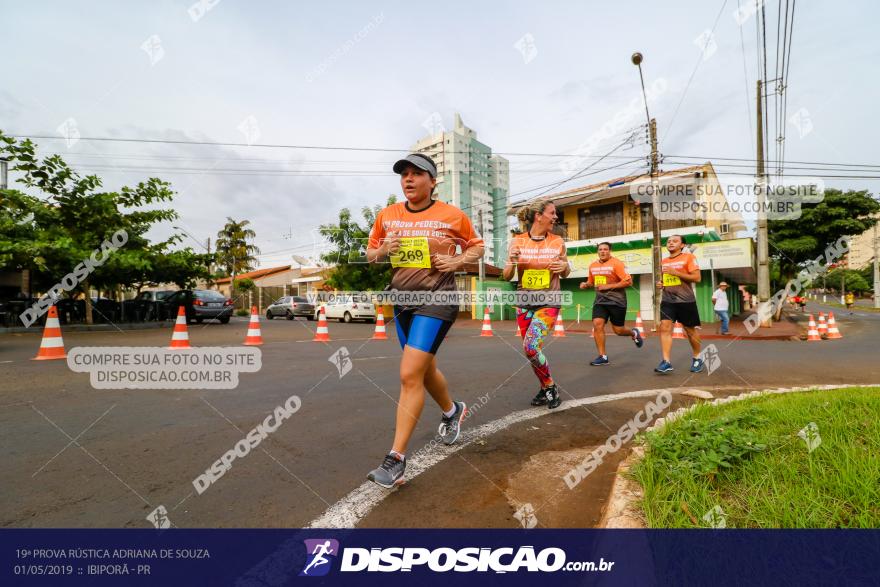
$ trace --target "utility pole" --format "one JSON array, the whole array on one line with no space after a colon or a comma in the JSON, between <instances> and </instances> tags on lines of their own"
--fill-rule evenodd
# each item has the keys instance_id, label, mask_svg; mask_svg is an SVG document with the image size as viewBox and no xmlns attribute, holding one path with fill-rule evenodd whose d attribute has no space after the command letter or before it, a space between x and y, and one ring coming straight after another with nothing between
<instances>
[{"instance_id":1,"label":"utility pole","mask_svg":"<svg viewBox=\"0 0 880 587\"><path fill-rule=\"evenodd\" d=\"M874 308L880 308L880 239L878 239L878 233L877 224L875 223L873 230L873 250L874 254L873 271L873 276Z\"/></svg>"},{"instance_id":2,"label":"utility pole","mask_svg":"<svg viewBox=\"0 0 880 587\"><path fill-rule=\"evenodd\" d=\"M654 296L653 297L654 327L656 332L660 332L660 309L662 289L658 284L661 279L661 231L659 213L659 163L656 119L651 118L649 126L651 153L650 168L652 191L652 275Z\"/></svg>"},{"instance_id":3,"label":"utility pole","mask_svg":"<svg viewBox=\"0 0 880 587\"><path fill-rule=\"evenodd\" d=\"M763 89L761 80L757 80L757 149L756 192L758 209L757 216L757 255L758 259L757 278L757 292L759 305L768 302L770 298L769 265L768 234L767 221L765 208L766 196L765 192L766 184L766 177L764 161L764 148L762 98ZM764 312L766 319L761 321L761 327L770 327L772 320L772 312Z\"/></svg>"},{"instance_id":4,"label":"utility pole","mask_svg":"<svg viewBox=\"0 0 880 587\"><path fill-rule=\"evenodd\" d=\"M636 52L631 57L632 63L638 67L649 132L651 150L650 161L650 172L652 191L651 197L652 225L652 265L654 332L660 332L660 304L662 289L658 284L661 279L661 236L659 210L659 162L656 120L650 117L641 64L643 57L642 53Z\"/></svg>"}]
</instances>

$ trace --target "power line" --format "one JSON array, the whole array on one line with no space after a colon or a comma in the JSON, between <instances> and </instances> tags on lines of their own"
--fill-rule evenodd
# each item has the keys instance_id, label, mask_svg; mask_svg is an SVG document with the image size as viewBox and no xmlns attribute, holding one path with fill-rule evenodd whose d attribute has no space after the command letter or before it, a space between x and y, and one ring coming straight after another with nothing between
<instances>
[{"instance_id":1,"label":"power line","mask_svg":"<svg viewBox=\"0 0 880 587\"><path fill-rule=\"evenodd\" d=\"M751 158L715 157L702 155L700 156L678 155L667 154L665 156L669 158L686 159L696 159L704 161L743 161L755 163L757 159ZM839 166L854 167L880 168L880 164L839 163L807 161L791 161L788 163L810 165ZM776 162L776 160L770 160L767 162Z\"/></svg>"},{"instance_id":2,"label":"power line","mask_svg":"<svg viewBox=\"0 0 880 587\"><path fill-rule=\"evenodd\" d=\"M113 137L80 137L78 141L91 141L137 143L148 143L201 146L248 147L290 149L315 150L350 151L406 153L410 153L410 149L372 147L330 146L282 144L253 144L217 141L192 141L160 139L119 138ZM486 155L573 158L601 158L597 155L580 155L576 153L542 153L494 151ZM55 135L20 134L7 135L19 139L60 140L68 140L67 137ZM446 154L472 154L472 151L447 151ZM604 158L625 158L627 156L609 157Z\"/></svg>"},{"instance_id":3,"label":"power line","mask_svg":"<svg viewBox=\"0 0 880 587\"><path fill-rule=\"evenodd\" d=\"M676 107L671 118L664 131L664 136L668 136L670 130L675 120L681 106L699 67L703 60L702 51L699 57ZM710 39L714 34L715 29L723 12L728 0L724 0L713 24L713 26L710 32Z\"/></svg>"},{"instance_id":4,"label":"power line","mask_svg":"<svg viewBox=\"0 0 880 587\"><path fill-rule=\"evenodd\" d=\"M750 88L748 77L744 41L743 28L741 23L739 29L741 44L741 52L743 63L743 67L745 86L745 92L747 117L749 126L750 139L754 131L752 124L751 111ZM741 14L740 0L737 0L738 9L738 13Z\"/></svg>"}]
</instances>

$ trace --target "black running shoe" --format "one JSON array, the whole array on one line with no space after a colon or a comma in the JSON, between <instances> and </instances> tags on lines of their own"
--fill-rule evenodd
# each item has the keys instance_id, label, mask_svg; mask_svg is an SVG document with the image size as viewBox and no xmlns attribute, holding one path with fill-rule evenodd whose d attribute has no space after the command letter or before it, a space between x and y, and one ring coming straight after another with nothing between
<instances>
[{"instance_id":1,"label":"black running shoe","mask_svg":"<svg viewBox=\"0 0 880 587\"><path fill-rule=\"evenodd\" d=\"M546 393L544 389L541 389L531 401L531 406L541 406L546 405L547 401Z\"/></svg>"},{"instance_id":2,"label":"black running shoe","mask_svg":"<svg viewBox=\"0 0 880 587\"><path fill-rule=\"evenodd\" d=\"M384 459L380 467L373 470L368 474L368 479L385 488L389 489L404 483L403 477L406 465L405 457L400 459L395 455L389 453Z\"/></svg>"},{"instance_id":3,"label":"black running shoe","mask_svg":"<svg viewBox=\"0 0 880 587\"><path fill-rule=\"evenodd\" d=\"M644 342L643 338L641 334L637 328L632 328L632 338L637 348L641 348L643 346Z\"/></svg>"},{"instance_id":4,"label":"black running shoe","mask_svg":"<svg viewBox=\"0 0 880 587\"><path fill-rule=\"evenodd\" d=\"M548 409L553 409L559 407L562 401L560 397L555 384L554 384L549 387L543 390L544 392Z\"/></svg>"}]
</instances>

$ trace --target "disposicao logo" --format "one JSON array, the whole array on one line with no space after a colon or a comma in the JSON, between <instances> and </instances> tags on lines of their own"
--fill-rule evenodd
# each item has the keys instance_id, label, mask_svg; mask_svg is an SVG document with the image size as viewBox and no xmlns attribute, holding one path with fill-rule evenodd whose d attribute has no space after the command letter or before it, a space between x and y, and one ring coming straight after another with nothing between
<instances>
[{"instance_id":1,"label":"disposicao logo","mask_svg":"<svg viewBox=\"0 0 880 587\"><path fill-rule=\"evenodd\" d=\"M337 540L333 539L304 539L307 555L306 564L299 576L323 576L327 574L331 568L332 560L335 559L339 552L339 544Z\"/></svg>"}]
</instances>

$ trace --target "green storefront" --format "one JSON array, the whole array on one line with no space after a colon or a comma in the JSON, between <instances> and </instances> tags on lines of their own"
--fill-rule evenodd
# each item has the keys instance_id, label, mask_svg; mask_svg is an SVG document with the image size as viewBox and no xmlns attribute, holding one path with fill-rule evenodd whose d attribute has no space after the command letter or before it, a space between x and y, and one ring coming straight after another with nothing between
<instances>
[{"instance_id":1,"label":"green storefront","mask_svg":"<svg viewBox=\"0 0 880 587\"><path fill-rule=\"evenodd\" d=\"M710 323L717 321L711 300L714 285L723 280L729 284L728 293L731 316L742 310L742 296L737 286L755 282L755 257L753 240L749 238L722 240L712 231L701 234L690 234L686 236L688 246L696 256L701 268L702 280L694 286L701 322ZM626 291L628 305L627 320L635 320L637 312L641 312L642 319L646 321L653 319L652 298L651 239L624 241L617 237L618 242L612 242L612 255L623 261L634 282ZM581 290L578 285L586 279L588 265L597 259L597 245L584 241L569 243L568 256L573 268L570 277L561 281L562 290L572 292L572 304L562 307L562 318L567 322L576 320L591 321L595 291L591 289ZM497 280L480 282L475 279L472 287L477 291L495 290L508 291L515 289L514 283ZM495 305L490 314L493 320L512 319L515 315L514 308ZM483 307L478 305L473 308L475 318L480 319L483 315ZM665 249L665 235L662 242Z\"/></svg>"}]
</instances>

